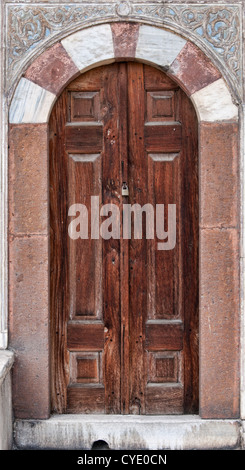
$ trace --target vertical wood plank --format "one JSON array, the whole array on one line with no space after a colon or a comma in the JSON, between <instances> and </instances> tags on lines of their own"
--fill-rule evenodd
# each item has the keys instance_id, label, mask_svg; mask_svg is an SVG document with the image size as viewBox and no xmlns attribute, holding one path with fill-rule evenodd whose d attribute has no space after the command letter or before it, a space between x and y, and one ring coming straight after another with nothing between
<instances>
[{"instance_id":1,"label":"vertical wood plank","mask_svg":"<svg viewBox=\"0 0 245 470\"><path fill-rule=\"evenodd\" d=\"M51 391L51 395L52 409L61 413L65 411L66 405L66 394L67 384L69 379L67 373L69 360L68 353L66 346L66 325L69 313L69 271L67 229L68 200L67 196L68 192L68 160L65 152L64 131L66 120L67 98L66 90L57 101L52 112L50 120L49 147L49 170L50 192L50 262L51 266L50 277L50 296L51 322L51 374L52 378Z\"/></svg>"},{"instance_id":2,"label":"vertical wood plank","mask_svg":"<svg viewBox=\"0 0 245 470\"><path fill-rule=\"evenodd\" d=\"M181 213L182 223L181 228L183 257L183 269L182 278L184 283L183 302L183 312L185 324L184 343L184 413L196 413L198 410L198 402L199 378L198 367L199 363L198 350L198 316L199 300L198 281L199 277L198 270L198 247L199 231L198 222L199 218L198 199L198 139L197 118L193 107L187 96L182 91L180 102L180 118L183 124L182 167L181 171L182 175L182 183L181 192L183 202L181 208Z\"/></svg>"},{"instance_id":3,"label":"vertical wood plank","mask_svg":"<svg viewBox=\"0 0 245 470\"><path fill-rule=\"evenodd\" d=\"M112 238L103 241L103 315L106 332L105 336L104 361L105 409L107 413L121 413L121 322L120 299L120 240ZM101 91L101 105L102 109L106 110L103 117L104 131L104 149L102 155L102 204L108 204L113 203L120 209L120 166L119 143L119 133L118 124L119 120L118 91L119 68L117 64L105 68L103 74L104 87Z\"/></svg>"},{"instance_id":4,"label":"vertical wood plank","mask_svg":"<svg viewBox=\"0 0 245 470\"><path fill-rule=\"evenodd\" d=\"M145 237L145 229L142 240L133 239L134 224L132 221L132 236L129 242L129 253L130 265L129 286L130 298L129 302L130 308L129 330L130 338L130 383L129 387L130 393L130 414L145 414L145 400L144 395L146 379L145 354L144 350L145 332L145 325L147 313L147 280L146 276L147 262L147 243ZM129 182L130 204L138 203L143 206L147 201L147 160L145 155L144 136L144 123L145 103L144 80L143 64L128 63L128 118L129 140Z\"/></svg>"},{"instance_id":5,"label":"vertical wood plank","mask_svg":"<svg viewBox=\"0 0 245 470\"><path fill-rule=\"evenodd\" d=\"M120 281L121 303L121 414L129 414L129 241L123 238L123 204L129 204L129 197L121 195L121 218L120 216L121 224L120 257ZM128 95L127 88L128 84L127 75L127 64L122 62L119 66L119 77L118 81L119 87L119 136L118 134L119 142L120 168L121 177L120 180L120 193L124 181L128 184Z\"/></svg>"}]
</instances>

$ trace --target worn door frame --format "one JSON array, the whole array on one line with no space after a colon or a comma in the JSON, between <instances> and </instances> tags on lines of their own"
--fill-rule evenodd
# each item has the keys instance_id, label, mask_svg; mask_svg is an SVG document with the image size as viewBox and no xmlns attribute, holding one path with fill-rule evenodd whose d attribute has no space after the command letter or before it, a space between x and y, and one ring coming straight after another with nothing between
<instances>
[{"instance_id":1,"label":"worn door frame","mask_svg":"<svg viewBox=\"0 0 245 470\"><path fill-rule=\"evenodd\" d=\"M9 278L10 288L9 307L10 347L17 352L13 376L13 389L14 411L16 418L50 418L49 338L49 284L48 187L47 168L48 160L47 143L48 121L53 104L64 87L80 73L103 64L111 63L119 59L143 61L166 71L172 79L177 81L194 103L199 123L200 209L199 225L200 229L200 414L201 418L236 418L240 417L239 404L239 187L239 138L238 109L220 72L200 49L190 41L165 29L138 23L105 23L81 30L70 35L43 52L25 71L16 88L10 108L9 126Z\"/></svg>"}]
</instances>

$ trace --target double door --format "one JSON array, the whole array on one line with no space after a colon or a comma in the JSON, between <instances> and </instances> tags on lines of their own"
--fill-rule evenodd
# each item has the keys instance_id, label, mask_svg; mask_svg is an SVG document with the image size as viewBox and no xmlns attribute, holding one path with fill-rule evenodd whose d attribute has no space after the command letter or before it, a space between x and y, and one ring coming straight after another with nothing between
<instances>
[{"instance_id":1,"label":"double door","mask_svg":"<svg viewBox=\"0 0 245 470\"><path fill-rule=\"evenodd\" d=\"M51 325L52 347L52 406L57 412L77 413L166 414L194 413L198 410L198 212L197 123L193 107L185 93L161 71L139 63L123 62L97 68L82 75L70 84L61 95L52 111L49 134L50 164ZM140 208L147 204L148 211L139 211L137 217L142 216L142 234L136 222L136 214L133 210L130 222L131 237L126 235L123 208L126 204ZM176 229L176 239L171 249L158 249L170 240L170 208L175 208L172 224ZM78 235L71 237L68 229L72 222ZM161 207L162 220L157 219L157 207Z\"/></svg>"}]
</instances>

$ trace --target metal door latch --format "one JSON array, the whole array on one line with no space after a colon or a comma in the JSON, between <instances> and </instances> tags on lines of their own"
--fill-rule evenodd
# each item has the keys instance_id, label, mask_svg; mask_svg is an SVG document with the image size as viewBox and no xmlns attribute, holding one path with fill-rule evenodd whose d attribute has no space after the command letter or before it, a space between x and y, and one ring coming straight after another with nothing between
<instances>
[{"instance_id":1,"label":"metal door latch","mask_svg":"<svg viewBox=\"0 0 245 470\"><path fill-rule=\"evenodd\" d=\"M123 182L122 187L122 196L129 196L129 192L127 183L125 182Z\"/></svg>"}]
</instances>

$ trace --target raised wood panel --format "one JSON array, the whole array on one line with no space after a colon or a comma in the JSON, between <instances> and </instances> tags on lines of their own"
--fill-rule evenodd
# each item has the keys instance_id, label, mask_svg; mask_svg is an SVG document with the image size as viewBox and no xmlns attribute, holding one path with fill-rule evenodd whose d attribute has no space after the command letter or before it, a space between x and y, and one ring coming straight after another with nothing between
<instances>
[{"instance_id":1,"label":"raised wood panel","mask_svg":"<svg viewBox=\"0 0 245 470\"><path fill-rule=\"evenodd\" d=\"M99 121L100 117L100 96L99 92L91 92L88 91L84 92L70 92L69 96L70 100L70 122L78 122Z\"/></svg>"},{"instance_id":2,"label":"raised wood panel","mask_svg":"<svg viewBox=\"0 0 245 470\"><path fill-rule=\"evenodd\" d=\"M156 123L154 124L150 123L146 123L145 128L145 140L146 150L149 152L153 152L157 153L164 152L178 152L181 150L182 140L182 126L177 122L173 124L162 124Z\"/></svg>"},{"instance_id":3,"label":"raised wood panel","mask_svg":"<svg viewBox=\"0 0 245 470\"><path fill-rule=\"evenodd\" d=\"M70 275L69 279L70 297L70 319L77 319L102 318L102 265L101 261L102 251L102 240L91 239L91 197L95 194L101 198L101 189L100 184L102 168L102 163L100 154L78 154L74 155L69 155L69 172L68 177L69 206L77 203L82 204L87 208L87 239L80 239L74 240L69 237L69 255ZM77 229L81 231L82 227L79 225ZM75 218L70 217L70 222ZM85 227L85 221L82 226ZM86 232L82 235L86 236Z\"/></svg>"},{"instance_id":4,"label":"raised wood panel","mask_svg":"<svg viewBox=\"0 0 245 470\"><path fill-rule=\"evenodd\" d=\"M85 154L101 152L103 147L103 129L102 125L92 125L92 122L90 125L86 125L70 123L66 125L65 130L65 140L66 148L67 152L72 153L85 153Z\"/></svg>"},{"instance_id":5,"label":"raised wood panel","mask_svg":"<svg viewBox=\"0 0 245 470\"><path fill-rule=\"evenodd\" d=\"M86 413L84 414L92 413L94 414L105 413L105 391L103 386L91 385L75 384L77 385L70 385L67 390L67 412L70 413Z\"/></svg>"},{"instance_id":6,"label":"raised wood panel","mask_svg":"<svg viewBox=\"0 0 245 470\"><path fill-rule=\"evenodd\" d=\"M79 352L70 352L70 384L81 383L102 383L102 373L101 352Z\"/></svg>"},{"instance_id":7,"label":"raised wood panel","mask_svg":"<svg viewBox=\"0 0 245 470\"><path fill-rule=\"evenodd\" d=\"M172 91L152 91L147 93L147 122L158 122L171 121L176 119L175 112L175 93Z\"/></svg>"},{"instance_id":8,"label":"raised wood panel","mask_svg":"<svg viewBox=\"0 0 245 470\"><path fill-rule=\"evenodd\" d=\"M73 351L98 351L103 350L104 346L104 327L102 323L85 323L69 322L67 328L67 346L68 350Z\"/></svg>"},{"instance_id":9,"label":"raised wood panel","mask_svg":"<svg viewBox=\"0 0 245 470\"><path fill-rule=\"evenodd\" d=\"M179 352L166 351L162 352L148 352L148 382L155 383L159 383L178 382L179 376Z\"/></svg>"},{"instance_id":10,"label":"raised wood panel","mask_svg":"<svg viewBox=\"0 0 245 470\"><path fill-rule=\"evenodd\" d=\"M183 346L183 324L181 323L176 324L172 322L173 323L162 323L155 321L152 323L146 323L146 346L147 350L152 351L158 351L162 350L175 351L181 350Z\"/></svg>"},{"instance_id":11,"label":"raised wood panel","mask_svg":"<svg viewBox=\"0 0 245 470\"><path fill-rule=\"evenodd\" d=\"M146 413L151 415L158 414L183 414L184 394L184 387L180 384L173 385L171 384L148 384L146 388Z\"/></svg>"},{"instance_id":12,"label":"raised wood panel","mask_svg":"<svg viewBox=\"0 0 245 470\"><path fill-rule=\"evenodd\" d=\"M176 204L176 244L173 250L158 250L156 240L148 242L148 254L149 258L148 267L148 287L149 291L148 300L148 319L162 319L181 318L182 313L181 304L181 246L180 221L181 198L180 154L150 154L148 157L148 169L149 201L154 205L164 203L164 211L161 215L160 231L158 230L157 236L159 241L167 242L168 240L163 232L168 232L168 204Z\"/></svg>"},{"instance_id":13,"label":"raised wood panel","mask_svg":"<svg viewBox=\"0 0 245 470\"><path fill-rule=\"evenodd\" d=\"M159 357L157 358L156 359L156 378L160 379L164 378L166 382L167 381L172 381L176 379L176 375L175 368L176 370L175 362L174 358L163 358Z\"/></svg>"},{"instance_id":14,"label":"raised wood panel","mask_svg":"<svg viewBox=\"0 0 245 470\"><path fill-rule=\"evenodd\" d=\"M86 380L89 381L94 380L98 381L98 364L97 359L89 357L78 357L77 360L77 380L80 381Z\"/></svg>"}]
</instances>

